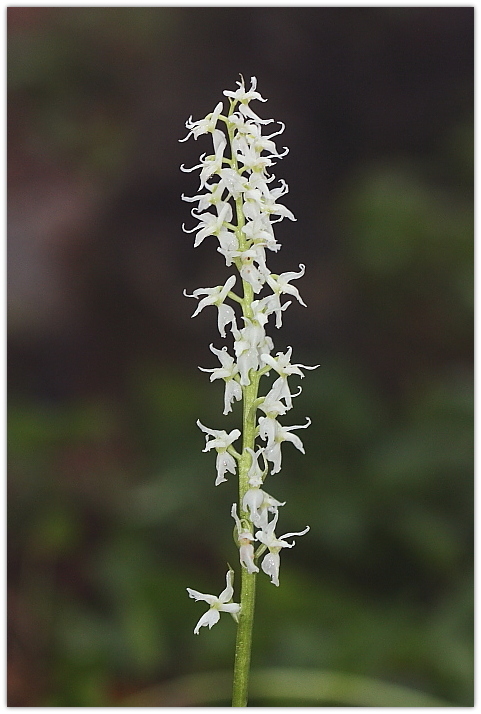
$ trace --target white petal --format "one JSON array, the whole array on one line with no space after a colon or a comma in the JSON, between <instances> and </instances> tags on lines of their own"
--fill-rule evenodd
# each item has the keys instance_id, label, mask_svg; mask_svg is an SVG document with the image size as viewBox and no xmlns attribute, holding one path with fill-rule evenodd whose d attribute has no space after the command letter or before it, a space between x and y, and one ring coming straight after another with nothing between
<instances>
[{"instance_id":1,"label":"white petal","mask_svg":"<svg viewBox=\"0 0 481 714\"><path fill-rule=\"evenodd\" d=\"M295 447L305 455L305 451L301 440L298 436L293 434L288 433L283 435L283 440L292 442Z\"/></svg>"},{"instance_id":2,"label":"white petal","mask_svg":"<svg viewBox=\"0 0 481 714\"><path fill-rule=\"evenodd\" d=\"M225 338L226 334L225 329L228 324L235 324L235 313L233 309L230 305L220 304L218 307L218 329L221 337Z\"/></svg>"},{"instance_id":3,"label":"white petal","mask_svg":"<svg viewBox=\"0 0 481 714\"><path fill-rule=\"evenodd\" d=\"M217 430L213 430L206 427L199 421L201 420L197 420L196 423L199 428L205 433L209 435L216 436L217 436L219 432Z\"/></svg>"},{"instance_id":4,"label":"white petal","mask_svg":"<svg viewBox=\"0 0 481 714\"><path fill-rule=\"evenodd\" d=\"M262 439L267 441L267 449L271 449L275 444L275 439L277 431L279 424L275 419L265 416L267 417L259 417L259 434Z\"/></svg>"},{"instance_id":5,"label":"white petal","mask_svg":"<svg viewBox=\"0 0 481 714\"><path fill-rule=\"evenodd\" d=\"M225 415L232 411L232 403L235 399L238 401L242 399L242 389L239 383L234 379L230 379L226 381L224 399L224 410L223 414Z\"/></svg>"},{"instance_id":6,"label":"white petal","mask_svg":"<svg viewBox=\"0 0 481 714\"><path fill-rule=\"evenodd\" d=\"M280 557L278 553L268 553L264 558L261 565L262 569L271 579L271 581L274 585L279 586L279 579Z\"/></svg>"},{"instance_id":7,"label":"white petal","mask_svg":"<svg viewBox=\"0 0 481 714\"><path fill-rule=\"evenodd\" d=\"M189 596L197 601L201 600L207 602L210 606L215 602L217 598L212 595L200 593L200 592L190 588L186 588L188 592Z\"/></svg>"},{"instance_id":8,"label":"white petal","mask_svg":"<svg viewBox=\"0 0 481 714\"><path fill-rule=\"evenodd\" d=\"M194 630L194 634L199 634L199 631L202 626L208 626L210 630L210 628L220 620L220 614L218 610L211 608L200 618Z\"/></svg>"},{"instance_id":9,"label":"white petal","mask_svg":"<svg viewBox=\"0 0 481 714\"><path fill-rule=\"evenodd\" d=\"M273 467L271 470L271 474L277 474L281 469L281 463L282 459L281 444L276 442L272 447L267 446L265 450L265 458L273 463Z\"/></svg>"},{"instance_id":10,"label":"white petal","mask_svg":"<svg viewBox=\"0 0 481 714\"><path fill-rule=\"evenodd\" d=\"M256 573L260 571L254 562L254 548L252 544L245 544L240 547L240 563L246 568L249 573Z\"/></svg>"},{"instance_id":11,"label":"white petal","mask_svg":"<svg viewBox=\"0 0 481 714\"><path fill-rule=\"evenodd\" d=\"M261 508L264 498L264 493L258 488L250 488L244 496L242 504L243 509L249 511L251 520L254 520L254 516L257 515L257 511Z\"/></svg>"},{"instance_id":12,"label":"white petal","mask_svg":"<svg viewBox=\"0 0 481 714\"><path fill-rule=\"evenodd\" d=\"M310 526L306 526L306 528L301 532L296 532L288 533L282 536L281 535L279 540L283 540L289 537L296 536L301 536L305 534L310 530Z\"/></svg>"},{"instance_id":13,"label":"white petal","mask_svg":"<svg viewBox=\"0 0 481 714\"><path fill-rule=\"evenodd\" d=\"M240 610L240 604L236 603L229 603L225 604L222 604L218 606L219 611L223 612L227 612L231 614L235 614L239 612Z\"/></svg>"},{"instance_id":14,"label":"white petal","mask_svg":"<svg viewBox=\"0 0 481 714\"><path fill-rule=\"evenodd\" d=\"M218 598L219 602L223 604L228 603L232 599L233 595L233 581L234 573L232 569L229 569L226 574L226 587L221 593Z\"/></svg>"}]
</instances>

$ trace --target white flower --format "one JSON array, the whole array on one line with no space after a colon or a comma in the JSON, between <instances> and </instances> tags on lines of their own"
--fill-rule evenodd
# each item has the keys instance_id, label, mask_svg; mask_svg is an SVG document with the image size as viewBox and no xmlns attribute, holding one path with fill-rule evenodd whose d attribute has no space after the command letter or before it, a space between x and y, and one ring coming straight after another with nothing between
<instances>
[{"instance_id":1,"label":"white flower","mask_svg":"<svg viewBox=\"0 0 481 714\"><path fill-rule=\"evenodd\" d=\"M196 317L207 305L214 305L218 307L218 326L219 332L222 337L226 337L225 330L226 325L230 323L235 326L235 314L232 307L223 303L226 298L228 293L233 287L236 281L236 276L230 276L227 280L224 286L218 286L214 288L199 288L195 290L192 295L187 294L185 289L183 293L186 297L193 297L197 299L202 295L206 295L199 303L191 317Z\"/></svg>"},{"instance_id":2,"label":"white flower","mask_svg":"<svg viewBox=\"0 0 481 714\"><path fill-rule=\"evenodd\" d=\"M247 140L251 143L256 152L266 151L270 152L270 157L283 158L288 152L288 148L283 146L283 153L279 154L275 143L272 138L283 133L285 126L282 122L278 122L281 126L280 130L268 136L263 136L261 132L261 128L256 122L248 122L246 125Z\"/></svg>"},{"instance_id":3,"label":"white flower","mask_svg":"<svg viewBox=\"0 0 481 714\"><path fill-rule=\"evenodd\" d=\"M304 276L305 265L300 264L301 271L299 273L291 272L284 273L280 275L273 275L271 274L266 276L266 281L273 291L273 293L270 297L271 301L272 311L276 311L276 327L280 328L282 324L282 317L281 313L285 306L281 305L280 298L280 294L288 294L292 295L304 306L306 306L299 294L298 289L289 284L290 280ZM287 305L291 303L288 301Z\"/></svg>"},{"instance_id":4,"label":"white flower","mask_svg":"<svg viewBox=\"0 0 481 714\"><path fill-rule=\"evenodd\" d=\"M274 223L281 221L286 217L293 221L297 220L291 211L281 204L276 204L276 199L283 195L288 191L287 185L281 178L281 187L273 189L271 189L269 195L265 196L262 202L262 212L271 215L271 214L280 216Z\"/></svg>"},{"instance_id":5,"label":"white flower","mask_svg":"<svg viewBox=\"0 0 481 714\"><path fill-rule=\"evenodd\" d=\"M251 321L245 319L246 326L239 331L233 329L234 339L234 349L241 378L240 383L244 386L250 385L249 374L250 369L257 370L259 363L257 346L263 335L263 327L254 325Z\"/></svg>"},{"instance_id":6,"label":"white flower","mask_svg":"<svg viewBox=\"0 0 481 714\"><path fill-rule=\"evenodd\" d=\"M215 129L213 132L213 137L214 155L206 158L202 162L202 169L200 175L200 188L203 188L208 178L214 174L218 173L222 168L224 159L223 154L227 144L227 141L225 135L221 130Z\"/></svg>"},{"instance_id":7,"label":"white flower","mask_svg":"<svg viewBox=\"0 0 481 714\"><path fill-rule=\"evenodd\" d=\"M236 354L239 371L241 376L240 383L242 386L246 386L250 384L250 379L249 374L250 370L257 370L258 364L258 353L256 347L251 345L248 340L244 339L241 334L244 330L240 332L234 332L235 337L234 348Z\"/></svg>"},{"instance_id":8,"label":"white flower","mask_svg":"<svg viewBox=\"0 0 481 714\"><path fill-rule=\"evenodd\" d=\"M239 88L234 91L228 90L224 90L223 94L228 97L243 103L247 103L254 99L265 102L268 101L262 97L256 90L257 84L257 77L251 77L251 86L249 91L246 91L244 79L241 74L241 81L236 82Z\"/></svg>"},{"instance_id":9,"label":"white flower","mask_svg":"<svg viewBox=\"0 0 481 714\"><path fill-rule=\"evenodd\" d=\"M263 120L255 113L247 103L241 103L239 106L239 111L243 116L253 120L255 122L261 124L268 124L273 122L275 120L271 119ZM267 101L268 100L263 100L259 96L255 98L262 100L263 101Z\"/></svg>"},{"instance_id":10,"label":"white flower","mask_svg":"<svg viewBox=\"0 0 481 714\"><path fill-rule=\"evenodd\" d=\"M280 558L279 552L269 552L265 556L262 561L261 565L263 572L267 574L271 579L271 581L274 585L279 586L279 580Z\"/></svg>"},{"instance_id":11,"label":"white flower","mask_svg":"<svg viewBox=\"0 0 481 714\"><path fill-rule=\"evenodd\" d=\"M184 232L189 233L197 232L194 244L194 248L198 247L208 235L219 235L224 226L224 223L229 223L232 218L232 209L229 203L218 202L216 207L218 212L217 216L208 212L201 214L194 213L195 209L192 209L192 214L200 221L196 227L190 230L183 228Z\"/></svg>"},{"instance_id":12,"label":"white flower","mask_svg":"<svg viewBox=\"0 0 481 714\"><path fill-rule=\"evenodd\" d=\"M232 147L238 161L242 164L244 168L252 171L261 173L266 168L272 165L272 160L268 157L262 157L248 141L246 137L240 136L233 141Z\"/></svg>"},{"instance_id":13,"label":"white flower","mask_svg":"<svg viewBox=\"0 0 481 714\"><path fill-rule=\"evenodd\" d=\"M277 275L271 274L268 279L268 284L276 295L285 294L293 295L303 306L306 306L299 293L297 288L289 284L291 280L303 277L305 270L305 266L302 264L299 265L300 271L297 273L292 271Z\"/></svg>"},{"instance_id":14,"label":"white flower","mask_svg":"<svg viewBox=\"0 0 481 714\"><path fill-rule=\"evenodd\" d=\"M182 142L186 141L192 134L195 140L201 135L209 132L213 132L217 124L219 116L222 112L223 106L222 102L219 102L212 113L209 114L204 118L193 123L191 115L184 125L190 130L187 136L179 141Z\"/></svg>"},{"instance_id":15,"label":"white flower","mask_svg":"<svg viewBox=\"0 0 481 714\"><path fill-rule=\"evenodd\" d=\"M251 542L256 539L248 529L243 527L237 513L237 504L234 503L231 510L231 515L235 520L238 533L239 553L241 565L246 568L249 573L256 573L260 571L254 562L254 548Z\"/></svg>"},{"instance_id":16,"label":"white flower","mask_svg":"<svg viewBox=\"0 0 481 714\"><path fill-rule=\"evenodd\" d=\"M267 323L268 319L269 312L264 299L262 300L256 300L252 301L251 306L253 315L252 320L259 323L263 327Z\"/></svg>"},{"instance_id":17,"label":"white flower","mask_svg":"<svg viewBox=\"0 0 481 714\"><path fill-rule=\"evenodd\" d=\"M282 313L291 305L291 301L288 301L281 305L278 295L271 294L262 299L265 306L266 312L269 315L275 312L276 316L276 328L280 328L282 325Z\"/></svg>"},{"instance_id":18,"label":"white flower","mask_svg":"<svg viewBox=\"0 0 481 714\"><path fill-rule=\"evenodd\" d=\"M273 584L279 587L279 574L280 560L279 551L285 547L292 548L296 542L288 543L284 539L294 536L302 536L310 530L309 525L301 532L288 533L277 538L274 532L278 518L278 511L276 510L273 518L263 529L256 532L256 536L257 540L265 545L270 551L264 558L261 565L263 571L270 577Z\"/></svg>"},{"instance_id":19,"label":"white flower","mask_svg":"<svg viewBox=\"0 0 481 714\"><path fill-rule=\"evenodd\" d=\"M224 474L227 472L235 474L236 470L236 460L227 450L235 440L239 438L241 434L239 429L232 430L229 434L223 430L212 430L206 427L197 419L197 425L203 432L207 434L206 439L206 445L203 452L207 452L213 448L215 448L217 452L216 464L217 476L215 483L216 486L223 482L227 481ZM209 442L208 436L214 437Z\"/></svg>"},{"instance_id":20,"label":"white flower","mask_svg":"<svg viewBox=\"0 0 481 714\"><path fill-rule=\"evenodd\" d=\"M188 197L181 193L181 200L188 202L198 202L197 212L205 211L212 205L216 206L218 204L222 201L222 196L224 192L224 187L221 182L213 184L205 184L205 188L211 193L201 194L192 197ZM194 232L194 230L186 232Z\"/></svg>"},{"instance_id":21,"label":"white flower","mask_svg":"<svg viewBox=\"0 0 481 714\"><path fill-rule=\"evenodd\" d=\"M262 525L267 518L267 512L276 513L279 506L285 505L285 502L280 502L260 488L250 488L244 496L242 504L244 510L249 510L251 521L258 527L262 527Z\"/></svg>"},{"instance_id":22,"label":"white flower","mask_svg":"<svg viewBox=\"0 0 481 714\"><path fill-rule=\"evenodd\" d=\"M310 425L311 421L307 416L307 423L304 425L282 426L276 419L267 416L259 418L259 435L262 439L267 441L264 453L265 458L273 463L272 474L278 473L281 468L282 453L281 452L281 443L284 441L289 441L293 443L296 448L304 454L305 452L301 439L296 435L290 433L293 429L306 428Z\"/></svg>"},{"instance_id":23,"label":"white flower","mask_svg":"<svg viewBox=\"0 0 481 714\"><path fill-rule=\"evenodd\" d=\"M253 189L258 188L261 192L266 198L270 198L271 194L271 190L268 185L269 184L276 179L274 175L268 176L258 172L256 172L251 174L249 178L249 184Z\"/></svg>"},{"instance_id":24,"label":"white flower","mask_svg":"<svg viewBox=\"0 0 481 714\"><path fill-rule=\"evenodd\" d=\"M224 398L224 409L223 414L226 415L232 411L232 405L233 401L240 401L242 398L242 389L239 383L236 379L226 379Z\"/></svg>"},{"instance_id":25,"label":"white flower","mask_svg":"<svg viewBox=\"0 0 481 714\"><path fill-rule=\"evenodd\" d=\"M247 452L251 455L251 465L249 469L248 474L249 484L253 487L257 487L262 485L266 471L266 468L264 471L259 467L258 460L259 456L264 453L261 447L256 453L250 447L246 447Z\"/></svg>"},{"instance_id":26,"label":"white flower","mask_svg":"<svg viewBox=\"0 0 481 714\"><path fill-rule=\"evenodd\" d=\"M211 343L210 350L217 355L221 364L220 368L209 369L198 367L202 371L211 373L210 382L221 378L225 380L224 409L223 414L226 415L232 411L232 403L235 399L238 401L242 399L242 389L239 383L235 378L239 371L234 359L227 351L227 347L223 347L222 350L217 350Z\"/></svg>"},{"instance_id":27,"label":"white flower","mask_svg":"<svg viewBox=\"0 0 481 714\"><path fill-rule=\"evenodd\" d=\"M266 336L263 326L244 317L246 325L241 331L233 329L234 340L234 350L236 354L237 362L241 377L240 381L241 385L246 386L250 383L249 373L251 369L257 370L259 365L259 360L262 355L268 353L272 348L272 341L270 337Z\"/></svg>"},{"instance_id":28,"label":"white flower","mask_svg":"<svg viewBox=\"0 0 481 714\"><path fill-rule=\"evenodd\" d=\"M237 622L237 616L240 610L240 604L232 602L233 592L232 582L233 578L233 571L229 569L226 576L226 588L222 591L218 597L208 594L204 594L190 588L186 588L190 597L197 601L201 600L207 602L211 608L200 618L194 629L194 634L199 634L200 627L207 626L210 628L220 620L220 612L229 612Z\"/></svg>"},{"instance_id":29,"label":"white flower","mask_svg":"<svg viewBox=\"0 0 481 714\"><path fill-rule=\"evenodd\" d=\"M225 259L227 268L231 265L235 257L237 257L239 253L238 251L239 247L238 240L235 234L224 227L218 234L219 246L216 250L223 255Z\"/></svg>"},{"instance_id":30,"label":"white flower","mask_svg":"<svg viewBox=\"0 0 481 714\"><path fill-rule=\"evenodd\" d=\"M249 250L243 252L241 255L241 263L240 274L242 279L251 284L251 285L255 294L259 293L265 282L266 278L259 269L255 266L253 261L257 256L256 250Z\"/></svg>"},{"instance_id":31,"label":"white flower","mask_svg":"<svg viewBox=\"0 0 481 714\"><path fill-rule=\"evenodd\" d=\"M286 353L279 352L275 358L268 354L262 355L262 360L267 364L277 371L280 376L274 383L272 388L273 392L278 393L278 399L285 399L286 406L290 409L292 406L292 396L289 389L288 382L288 376L294 374L303 378L304 376L300 369L301 368L310 370L315 369L320 365L312 366L307 366L300 364L294 365L290 364L290 359L292 352L292 348L288 347Z\"/></svg>"},{"instance_id":32,"label":"white flower","mask_svg":"<svg viewBox=\"0 0 481 714\"><path fill-rule=\"evenodd\" d=\"M263 246L277 253L281 246L276 242L271 225L267 217L262 215L254 209L248 210L250 206L256 205L254 200L244 202L246 209L246 216L248 212L250 220L246 223L242 230L247 240L252 241L256 244Z\"/></svg>"},{"instance_id":33,"label":"white flower","mask_svg":"<svg viewBox=\"0 0 481 714\"><path fill-rule=\"evenodd\" d=\"M201 169L200 178L200 188L204 188L209 177L219 172L223 165L224 159L223 153L227 143L225 135L221 130L215 129L213 132L214 155L206 156L206 154L202 154L200 158L200 163L191 168L187 168L182 164L180 167L183 172L191 172L199 168Z\"/></svg>"},{"instance_id":34,"label":"white flower","mask_svg":"<svg viewBox=\"0 0 481 714\"><path fill-rule=\"evenodd\" d=\"M266 415L275 419L279 415L284 415L288 409L287 405L280 401L279 396L277 390L271 389L265 397L263 401L259 406L259 407Z\"/></svg>"},{"instance_id":35,"label":"white flower","mask_svg":"<svg viewBox=\"0 0 481 714\"><path fill-rule=\"evenodd\" d=\"M226 189L232 196L235 199L239 198L248 186L247 179L232 168L223 168L218 172L221 179L218 185L222 188L222 190Z\"/></svg>"},{"instance_id":36,"label":"white flower","mask_svg":"<svg viewBox=\"0 0 481 714\"><path fill-rule=\"evenodd\" d=\"M252 220L261 218L261 210L262 192L257 188L251 188L248 184L244 194L244 201L243 210L245 218Z\"/></svg>"}]
</instances>

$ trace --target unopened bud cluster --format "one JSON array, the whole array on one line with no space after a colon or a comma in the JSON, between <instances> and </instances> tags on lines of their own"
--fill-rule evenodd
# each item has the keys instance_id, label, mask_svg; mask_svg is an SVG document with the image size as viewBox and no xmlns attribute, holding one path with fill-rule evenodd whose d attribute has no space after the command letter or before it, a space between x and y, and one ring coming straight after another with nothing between
<instances>
[{"instance_id":1,"label":"unopened bud cluster","mask_svg":"<svg viewBox=\"0 0 481 714\"><path fill-rule=\"evenodd\" d=\"M316 368L291 363L292 348L273 356L274 342L266 332L269 321L277 328L282 327L282 314L292 301L282 302L282 296L289 295L304 305L297 289L290 281L304 276L305 266L301 264L298 272L272 274L266 264L266 250L277 252L281 247L274 235L273 224L286 218L295 220L293 213L277 201L289 190L282 178L277 186L272 186L275 179L267 170L289 150L278 151L273 138L284 131L283 123L278 131L266 136L262 134L263 127L275 120L260 118L249 105L252 100L265 101L256 90L256 80L253 76L249 91L241 78L236 91L224 91L230 106L225 114L222 101L202 120L185 122L189 132L185 139L211 133L213 144L213 155L202 154L199 164L183 171L200 170L200 193L192 197L182 196L183 200L198 204L190 211L198 224L186 233L195 233L194 248L210 236L218 240L217 250L224 258L227 267L236 271L220 286L198 289L188 296L200 300L192 317L209 305L218 309L218 331L223 339L229 330L233 339L233 348L209 346L220 362L218 367L202 370L210 373L210 381L222 379L225 385L223 414L229 414L235 401L244 401L244 428L242 448L238 452L234 445L242 437L239 428L229 432L208 428L198 421L198 426L206 435L205 451L216 450L216 486L227 481L226 475L239 473L239 505L234 503L231 511L241 567L252 573L259 573L258 563L274 585L279 585L280 550L294 546L286 540L295 535L302 535L309 530L277 536L275 532L281 506L286 505L263 490L266 476L281 471L283 442L289 441L304 454L302 440L292 431L310 426L310 419L303 425L284 425L279 421L293 406L292 399L300 394L301 387L293 394L288 380L292 376L304 377L302 370ZM211 607L196 624L195 633L204 625L210 627L218 621L220 611L230 612L236 620L241 606L233 601L232 571L229 567L226 579L227 586L218 598L188 588L189 597L207 602ZM265 396L258 396L259 380L273 372L276 378ZM235 293L236 283L242 285L243 295Z\"/></svg>"}]
</instances>

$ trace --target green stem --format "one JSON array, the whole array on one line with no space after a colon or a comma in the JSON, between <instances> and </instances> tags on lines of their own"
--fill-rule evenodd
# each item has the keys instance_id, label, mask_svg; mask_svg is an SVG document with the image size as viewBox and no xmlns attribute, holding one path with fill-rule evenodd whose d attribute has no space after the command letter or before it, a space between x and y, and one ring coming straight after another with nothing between
<instances>
[{"instance_id":1,"label":"green stem","mask_svg":"<svg viewBox=\"0 0 481 714\"><path fill-rule=\"evenodd\" d=\"M241 591L240 602L241 608L238 621L234 665L232 707L247 707L249 674L250 666L255 600L256 574L248 572L245 568L241 566ZM253 532L253 525L250 520L250 513L244 510L242 505L244 497L249 488L248 472L250 467L251 459L248 449L255 450L256 422L256 404L260 374L251 370L250 375L250 384L242 387L243 395L243 447L241 456L239 460L239 507L240 517L245 522L249 523L251 532ZM242 198L235 199L237 221L236 232L240 250L246 250L247 242L242 231L245 221ZM247 282L243 280L243 298L238 300L241 304L244 318L253 318L252 304L254 294L252 286ZM233 127L228 124L228 134L232 146L234 132ZM234 169L238 171L237 157L232 151L232 162ZM229 115L234 111L235 102L231 104Z\"/></svg>"},{"instance_id":2,"label":"green stem","mask_svg":"<svg viewBox=\"0 0 481 714\"><path fill-rule=\"evenodd\" d=\"M242 567L240 609L235 652L232 707L247 707L248 689L255 601L256 573L250 573ZM251 383L243 389L243 449L239 465L239 501L240 517L244 519L250 523L249 512L242 509L242 502L245 494L249 488L248 473L251 459L247 447L254 449L255 444L256 412L254 404L257 398L258 382L258 376L251 373Z\"/></svg>"},{"instance_id":3,"label":"green stem","mask_svg":"<svg viewBox=\"0 0 481 714\"><path fill-rule=\"evenodd\" d=\"M250 574L244 567L242 570L241 613L240 611L237 633L235 655L232 700L232 707L247 707L249 677L255 600L256 573Z\"/></svg>"}]
</instances>

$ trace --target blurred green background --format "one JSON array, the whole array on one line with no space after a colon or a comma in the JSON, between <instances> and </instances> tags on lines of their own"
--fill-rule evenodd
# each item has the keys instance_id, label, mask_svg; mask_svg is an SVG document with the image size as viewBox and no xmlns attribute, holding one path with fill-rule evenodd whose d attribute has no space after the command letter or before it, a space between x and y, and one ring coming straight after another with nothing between
<instances>
[{"instance_id":1,"label":"blurred green background","mask_svg":"<svg viewBox=\"0 0 481 714\"><path fill-rule=\"evenodd\" d=\"M222 384L210 385L197 366L214 366L208 343L218 343L213 309L191 321L192 304L181 292L221 283L227 270L208 239L195 251L180 226L190 215L179 194L194 195L198 177L178 171L179 164L193 165L209 140L179 144L187 117L203 118L239 76L257 75L261 94L270 100L258 112L287 123L282 140L291 150L274 172L291 186L285 202L299 221L276 226L283 249L269 264L278 272L308 266L299 287L309 309L292 304L275 339L277 350L293 344L295 361L323 366L306 377L290 424L312 417L312 427L302 434L307 456L286 445L282 472L271 480L268 491L289 504L282 513L282 532L312 528L283 558L280 589L259 578L253 669L280 667L331 672L399 685L441 698L455 706L472 706L472 301L473 205L473 8L221 7L12 7L8 9L9 286L8 683L10 706L168 706L165 683L232 667L235 624L226 616L211 632L191 633L203 609L188 599L185 586L218 594L223 586L227 561L235 562L230 514L234 482L214 489L214 456L200 453L204 443L195 419L215 428L235 428L240 413L222 417ZM339 694L310 705L363 705ZM196 706L196 687L188 692L179 684L182 702ZM252 703L286 705L272 694Z\"/></svg>"}]
</instances>

